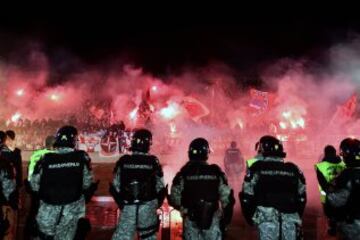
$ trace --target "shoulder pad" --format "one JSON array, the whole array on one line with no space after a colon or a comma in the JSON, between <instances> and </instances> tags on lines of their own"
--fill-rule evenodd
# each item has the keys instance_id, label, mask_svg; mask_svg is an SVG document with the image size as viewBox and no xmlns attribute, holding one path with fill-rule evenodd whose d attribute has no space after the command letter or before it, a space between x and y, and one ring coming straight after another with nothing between
<instances>
[{"instance_id":1,"label":"shoulder pad","mask_svg":"<svg viewBox=\"0 0 360 240\"><path fill-rule=\"evenodd\" d=\"M178 185L179 184L182 177L183 177L181 172L178 172L174 178L172 184L173 185Z\"/></svg>"},{"instance_id":2,"label":"shoulder pad","mask_svg":"<svg viewBox=\"0 0 360 240\"><path fill-rule=\"evenodd\" d=\"M216 164L211 164L210 167L216 171L221 172L222 172L222 169L220 168L221 167Z\"/></svg>"},{"instance_id":3,"label":"shoulder pad","mask_svg":"<svg viewBox=\"0 0 360 240\"><path fill-rule=\"evenodd\" d=\"M211 164L210 166L215 172L221 176L225 176L225 174L223 170L222 171L221 167L216 164Z\"/></svg>"},{"instance_id":4,"label":"shoulder pad","mask_svg":"<svg viewBox=\"0 0 360 240\"><path fill-rule=\"evenodd\" d=\"M82 150L80 150L76 152L80 155L80 156L83 161L85 161L85 165L91 170L91 159L88 153Z\"/></svg>"},{"instance_id":5,"label":"shoulder pad","mask_svg":"<svg viewBox=\"0 0 360 240\"><path fill-rule=\"evenodd\" d=\"M291 170L295 172L296 172L296 173L300 179L301 181L301 182L305 183L305 178L303 173L296 164L295 164L291 162L285 162L284 164Z\"/></svg>"},{"instance_id":6,"label":"shoulder pad","mask_svg":"<svg viewBox=\"0 0 360 240\"><path fill-rule=\"evenodd\" d=\"M225 174L220 167L221 166L219 166L216 164L211 164L210 167L213 168L217 175L223 180L226 185L227 183L227 179Z\"/></svg>"},{"instance_id":7,"label":"shoulder pad","mask_svg":"<svg viewBox=\"0 0 360 240\"><path fill-rule=\"evenodd\" d=\"M39 173L43 163L45 159L44 160L44 156L38 160L35 165L34 169L33 174L35 174Z\"/></svg>"},{"instance_id":8,"label":"shoulder pad","mask_svg":"<svg viewBox=\"0 0 360 240\"><path fill-rule=\"evenodd\" d=\"M190 161L188 162L183 166L181 168L179 172L179 174L183 174L187 172L189 167L191 166L190 163Z\"/></svg>"},{"instance_id":9,"label":"shoulder pad","mask_svg":"<svg viewBox=\"0 0 360 240\"><path fill-rule=\"evenodd\" d=\"M285 162L284 165L291 169L293 169L299 171L300 171L297 165L291 162Z\"/></svg>"},{"instance_id":10,"label":"shoulder pad","mask_svg":"<svg viewBox=\"0 0 360 240\"><path fill-rule=\"evenodd\" d=\"M154 155L149 155L149 158L159 165L160 165L160 162L158 157Z\"/></svg>"},{"instance_id":11,"label":"shoulder pad","mask_svg":"<svg viewBox=\"0 0 360 240\"><path fill-rule=\"evenodd\" d=\"M115 165L114 172L115 173L119 167L123 164L124 161L128 160L131 156L127 154L126 154L122 156L117 160L117 161Z\"/></svg>"},{"instance_id":12,"label":"shoulder pad","mask_svg":"<svg viewBox=\"0 0 360 240\"><path fill-rule=\"evenodd\" d=\"M76 151L76 153L80 155L82 158L88 162L91 162L91 159L89 155L86 151L80 150Z\"/></svg>"},{"instance_id":13,"label":"shoulder pad","mask_svg":"<svg viewBox=\"0 0 360 240\"><path fill-rule=\"evenodd\" d=\"M265 164L268 162L266 162L261 160L257 160L248 168L251 169L253 171L255 171Z\"/></svg>"}]
</instances>

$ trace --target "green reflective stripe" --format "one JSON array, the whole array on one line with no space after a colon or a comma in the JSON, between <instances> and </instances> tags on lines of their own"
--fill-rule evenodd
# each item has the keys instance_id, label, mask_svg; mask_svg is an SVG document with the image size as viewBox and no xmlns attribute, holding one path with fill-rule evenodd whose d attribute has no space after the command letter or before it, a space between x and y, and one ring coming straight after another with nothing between
<instances>
[{"instance_id":1,"label":"green reflective stripe","mask_svg":"<svg viewBox=\"0 0 360 240\"><path fill-rule=\"evenodd\" d=\"M255 158L251 158L253 159L248 159L246 162L247 167L249 168L259 159Z\"/></svg>"},{"instance_id":2,"label":"green reflective stripe","mask_svg":"<svg viewBox=\"0 0 360 240\"><path fill-rule=\"evenodd\" d=\"M332 163L325 161L323 162L318 163L315 165L315 169L318 169L324 177L327 183L329 183L335 179L345 168L345 164L342 161L338 163ZM326 192L322 189L320 185L319 184L320 199L322 203L325 203L326 199Z\"/></svg>"},{"instance_id":3,"label":"green reflective stripe","mask_svg":"<svg viewBox=\"0 0 360 240\"><path fill-rule=\"evenodd\" d=\"M326 195L327 195L325 191L323 190L322 189L320 185L317 187L319 187L320 197L321 203L325 203L326 199Z\"/></svg>"},{"instance_id":4,"label":"green reflective stripe","mask_svg":"<svg viewBox=\"0 0 360 240\"><path fill-rule=\"evenodd\" d=\"M319 170L324 177L325 179L328 183L330 182L336 177L345 169L345 165L343 162L337 163L332 163L325 161L323 162L321 162L315 165L318 170Z\"/></svg>"},{"instance_id":5,"label":"green reflective stripe","mask_svg":"<svg viewBox=\"0 0 360 240\"><path fill-rule=\"evenodd\" d=\"M37 162L41 159L41 157L47 153L54 152L51 150L46 149L42 149L40 150L34 151L30 159L30 161L28 169L28 178L29 182L32 175Z\"/></svg>"}]
</instances>

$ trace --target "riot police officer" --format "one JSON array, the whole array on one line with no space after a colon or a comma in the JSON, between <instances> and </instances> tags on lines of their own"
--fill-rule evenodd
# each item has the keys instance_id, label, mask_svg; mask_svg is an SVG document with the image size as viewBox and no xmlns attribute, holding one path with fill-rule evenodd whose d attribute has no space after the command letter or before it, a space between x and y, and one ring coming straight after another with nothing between
<instances>
[{"instance_id":1,"label":"riot police officer","mask_svg":"<svg viewBox=\"0 0 360 240\"><path fill-rule=\"evenodd\" d=\"M237 143L234 141L232 141L229 148L226 150L224 160L225 172L229 179L232 184L235 184L240 177L240 175L243 170L243 157L238 147L237 149Z\"/></svg>"},{"instance_id":2,"label":"riot police officer","mask_svg":"<svg viewBox=\"0 0 360 240\"><path fill-rule=\"evenodd\" d=\"M12 174L15 178L16 182L15 189L16 189L12 197L11 201L2 205L2 209L6 214L9 224L9 228L4 237L4 240L11 239L15 239L17 231L17 214L19 199L19 189L22 183L21 155L21 151L17 148L14 149L14 151L7 145L9 137L7 132L0 131L0 155L2 156L3 160L7 162L7 167L11 170ZM10 138L14 135L10 134Z\"/></svg>"},{"instance_id":3,"label":"riot police officer","mask_svg":"<svg viewBox=\"0 0 360 240\"><path fill-rule=\"evenodd\" d=\"M56 240L61 239L72 240L82 230L81 227L82 220L85 216L85 201L89 199L96 189L97 183L93 183L93 178L90 159L86 152L75 149L77 138L77 129L71 126L65 126L59 129L55 137L54 152L45 154L37 163L31 178L30 183L32 190L38 194L40 201L39 209L36 218L39 230L39 235L40 239L52 239Z\"/></svg>"},{"instance_id":4,"label":"riot police officer","mask_svg":"<svg viewBox=\"0 0 360 240\"><path fill-rule=\"evenodd\" d=\"M315 166L317 177L319 183L320 199L323 206L324 212L328 220L328 224L329 228L328 230L328 234L333 236L336 235L336 222L334 218L334 213L335 215L334 209L332 209L326 201L326 195L329 187L332 183L335 178L345 169L345 165L341 158L336 155L336 150L333 146L329 145L324 148L324 156L321 162L317 163Z\"/></svg>"},{"instance_id":5,"label":"riot police officer","mask_svg":"<svg viewBox=\"0 0 360 240\"><path fill-rule=\"evenodd\" d=\"M333 207L337 208L337 219L340 232L343 235L344 239L360 239L360 204L359 206L360 198L360 140L348 138L342 141L340 145L340 153L346 165L346 169L336 178L335 185L328 190L327 198L326 201Z\"/></svg>"},{"instance_id":6,"label":"riot police officer","mask_svg":"<svg viewBox=\"0 0 360 240\"><path fill-rule=\"evenodd\" d=\"M13 173L13 170L8 161L0 154L0 190L1 188L0 195L0 239L4 239L5 236L8 236L8 232L11 223L11 219L8 219L8 208L4 208L4 206L12 206L13 210L17 208L17 204L16 200L17 198L15 195L17 194L15 177Z\"/></svg>"},{"instance_id":7,"label":"riot police officer","mask_svg":"<svg viewBox=\"0 0 360 240\"><path fill-rule=\"evenodd\" d=\"M231 220L232 216L234 202L235 202L232 189L228 186L226 178L220 167L215 164L208 164L207 162L210 151L209 145L206 139L202 138L196 138L190 144L188 152L189 160L175 176L171 189L170 202L173 207L180 211L183 217L183 239L194 239L215 240L222 239L223 232ZM221 203L221 209L219 205L219 200Z\"/></svg>"},{"instance_id":8,"label":"riot police officer","mask_svg":"<svg viewBox=\"0 0 360 240\"><path fill-rule=\"evenodd\" d=\"M241 202L242 212L245 218L250 225L256 224L258 231L259 239L298 239L302 222L301 218L305 207L306 201L305 180L303 175L296 165L290 162L284 162L286 154L280 141L274 137L270 136L266 136L265 140L260 142L259 148L261 149L263 159L254 163L249 169L245 177L242 191L239 196Z\"/></svg>"},{"instance_id":9,"label":"riot police officer","mask_svg":"<svg viewBox=\"0 0 360 240\"><path fill-rule=\"evenodd\" d=\"M153 155L149 154L150 147L152 143L152 136L151 132L145 129L140 129L135 132L132 138L131 147L132 154L123 156L118 160L114 169L114 178L112 184L110 184L110 192L121 209L121 214L118 225L112 237L113 240L133 240L136 231L141 239L156 239L156 233L159 227L159 219L157 214L157 210L162 204L167 192L164 184L162 168L157 157Z\"/></svg>"}]
</instances>

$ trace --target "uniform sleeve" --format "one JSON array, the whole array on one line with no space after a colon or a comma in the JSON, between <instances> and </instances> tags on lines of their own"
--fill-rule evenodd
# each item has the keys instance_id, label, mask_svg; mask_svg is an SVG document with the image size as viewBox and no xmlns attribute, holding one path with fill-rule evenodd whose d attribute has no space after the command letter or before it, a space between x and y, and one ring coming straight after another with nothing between
<instances>
[{"instance_id":1,"label":"uniform sleeve","mask_svg":"<svg viewBox=\"0 0 360 240\"><path fill-rule=\"evenodd\" d=\"M40 186L40 182L42 171L43 156L35 165L33 173L30 180L30 184L32 191L37 192L39 191Z\"/></svg>"},{"instance_id":2,"label":"uniform sleeve","mask_svg":"<svg viewBox=\"0 0 360 240\"><path fill-rule=\"evenodd\" d=\"M23 183L23 178L22 161L21 150L19 148L15 148L13 152L13 157L14 167L16 171L16 181L17 187L21 187Z\"/></svg>"},{"instance_id":3,"label":"uniform sleeve","mask_svg":"<svg viewBox=\"0 0 360 240\"><path fill-rule=\"evenodd\" d=\"M30 182L31 177L35 167L36 163L39 159L41 155L37 152L35 151L31 156L28 167L28 179Z\"/></svg>"},{"instance_id":4,"label":"uniform sleeve","mask_svg":"<svg viewBox=\"0 0 360 240\"><path fill-rule=\"evenodd\" d=\"M302 216L305 209L306 204L307 200L306 187L306 182L305 178L303 174L300 170L298 170L299 172L298 189L298 212L300 216Z\"/></svg>"},{"instance_id":5,"label":"uniform sleeve","mask_svg":"<svg viewBox=\"0 0 360 240\"><path fill-rule=\"evenodd\" d=\"M121 184L121 170L119 166L119 163L120 162L118 162L115 167L113 171L113 179L112 184L117 192L120 192ZM122 159L118 160L120 161Z\"/></svg>"},{"instance_id":6,"label":"uniform sleeve","mask_svg":"<svg viewBox=\"0 0 360 240\"><path fill-rule=\"evenodd\" d=\"M86 163L83 170L83 189L87 189L93 184L94 180L93 172L91 166L91 160L89 156L85 151L84 154L84 155Z\"/></svg>"},{"instance_id":7,"label":"uniform sleeve","mask_svg":"<svg viewBox=\"0 0 360 240\"><path fill-rule=\"evenodd\" d=\"M222 171L221 174L219 185L219 196L221 204L223 209L230 205L233 205L234 203L233 191L232 190L228 184L227 181L225 174Z\"/></svg>"},{"instance_id":8,"label":"uniform sleeve","mask_svg":"<svg viewBox=\"0 0 360 240\"><path fill-rule=\"evenodd\" d=\"M158 193L163 192L165 188L164 178L163 169L162 171L162 166L161 166L159 161L156 157L156 166L157 164L156 173L156 192Z\"/></svg>"},{"instance_id":9,"label":"uniform sleeve","mask_svg":"<svg viewBox=\"0 0 360 240\"><path fill-rule=\"evenodd\" d=\"M258 181L258 175L254 170L253 172L253 168L248 168L247 172L244 179L243 184L242 190L239 194L239 197L243 215L246 220L248 224L252 225L253 223L252 218L254 213L256 209L255 200L254 202L255 196L255 187Z\"/></svg>"},{"instance_id":10,"label":"uniform sleeve","mask_svg":"<svg viewBox=\"0 0 360 240\"><path fill-rule=\"evenodd\" d=\"M184 189L184 180L182 175L180 174L182 173L178 173L175 177L172 184L171 188L170 197L170 203L175 209L180 210L181 210L182 201L181 203L182 196L182 193Z\"/></svg>"},{"instance_id":11,"label":"uniform sleeve","mask_svg":"<svg viewBox=\"0 0 360 240\"><path fill-rule=\"evenodd\" d=\"M318 182L322 190L325 190L323 191L327 192L328 184L325 178L321 172L320 172L318 168L316 168L316 173Z\"/></svg>"},{"instance_id":12,"label":"uniform sleeve","mask_svg":"<svg viewBox=\"0 0 360 240\"><path fill-rule=\"evenodd\" d=\"M327 197L326 201L332 206L337 208L342 207L346 205L349 199L351 191L351 181L348 181L345 185L345 187L339 188L338 188L335 190L328 193L326 197Z\"/></svg>"},{"instance_id":13,"label":"uniform sleeve","mask_svg":"<svg viewBox=\"0 0 360 240\"><path fill-rule=\"evenodd\" d=\"M1 185L3 192L3 194L6 200L8 201L10 196L16 189L16 182L14 178L13 178L9 172L2 170L0 173Z\"/></svg>"},{"instance_id":14,"label":"uniform sleeve","mask_svg":"<svg viewBox=\"0 0 360 240\"><path fill-rule=\"evenodd\" d=\"M235 202L233 191L229 186L225 175L222 171L220 171L221 177L220 176L219 189L219 195L222 208L223 212L223 219L222 219L224 226L226 226L230 224L233 214L233 210Z\"/></svg>"}]
</instances>

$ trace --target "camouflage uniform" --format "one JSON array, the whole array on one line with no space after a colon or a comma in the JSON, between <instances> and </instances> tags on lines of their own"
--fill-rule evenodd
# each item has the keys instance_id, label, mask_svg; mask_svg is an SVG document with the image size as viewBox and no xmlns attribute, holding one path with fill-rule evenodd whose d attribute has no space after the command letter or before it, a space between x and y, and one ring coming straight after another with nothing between
<instances>
[{"instance_id":1,"label":"camouflage uniform","mask_svg":"<svg viewBox=\"0 0 360 240\"><path fill-rule=\"evenodd\" d=\"M260 161L256 162L250 167L243 184L243 189L240 194L240 198L243 214L249 224L255 224L258 230L260 240L285 239L298 239L302 222L301 218L306 202L306 197L305 180L302 173L298 170L296 166L290 163L284 163L284 168L279 168L276 163L283 162L283 158L273 157L267 157ZM274 188L281 187L288 181L297 182L293 185L298 189L288 189L289 191L293 190L293 193L289 193L289 197L284 195L280 198L294 198L293 204L286 203L291 211L280 211L278 207L266 207L259 203L260 200L258 194L259 185L261 174L266 175L272 178L278 178L282 176L289 176L293 179L284 179L283 183L277 184L280 186L271 186ZM265 164L270 164L268 168L257 168ZM259 191L265 191L270 188L268 186ZM275 167L271 164L275 162ZM282 205L280 202L276 204Z\"/></svg>"},{"instance_id":2,"label":"camouflage uniform","mask_svg":"<svg viewBox=\"0 0 360 240\"><path fill-rule=\"evenodd\" d=\"M39 228L40 234L48 237L53 237L54 240L73 240L77 229L77 224L79 219L85 217L85 197L82 195L79 200L65 205L56 205L47 203L40 199L40 205L36 219ZM42 168L42 158L36 165L35 169L31 178L30 183L31 187L34 192L38 192L40 189L41 178L43 173ZM83 181L82 185L84 190L89 188L93 182L93 177L91 169L88 165L84 165L83 172ZM70 148L59 148L53 153L64 154L74 152L74 150ZM90 165L90 158L84 151L84 156Z\"/></svg>"},{"instance_id":3,"label":"camouflage uniform","mask_svg":"<svg viewBox=\"0 0 360 240\"><path fill-rule=\"evenodd\" d=\"M16 183L13 174L9 171L7 169L1 168L0 171L0 178L2 193L6 200L8 201L10 196L16 189Z\"/></svg>"},{"instance_id":4,"label":"camouflage uniform","mask_svg":"<svg viewBox=\"0 0 360 240\"><path fill-rule=\"evenodd\" d=\"M345 169L342 173L336 180L336 185L335 189L331 189L327 196L326 201L333 207L340 210L338 212L343 215L338 214L338 226L342 235L344 239L360 239L360 228L359 203L358 201L359 197L359 191L360 168L353 168Z\"/></svg>"},{"instance_id":5,"label":"camouflage uniform","mask_svg":"<svg viewBox=\"0 0 360 240\"><path fill-rule=\"evenodd\" d=\"M223 229L222 223L225 211L218 210L214 213L210 227L207 229L200 229L195 221L191 220L189 216L189 211L184 204L184 193L186 177L186 168L188 167L192 168L192 165L201 165L216 169L215 173L219 182L217 186L217 193L209 192L216 198L221 202L221 206L223 210L227 209L231 211L231 215L227 221L226 225L230 222L232 215L232 211L234 202L232 189L228 186L227 181L225 175L217 165L209 165L205 162L195 162L189 161L175 177L171 189L170 201L172 206L180 211L183 217L183 238L191 240L192 239L217 240L222 239ZM205 187L202 189L193 189L198 192L202 190L207 191ZM193 201L198 201L194 196Z\"/></svg>"},{"instance_id":6,"label":"camouflage uniform","mask_svg":"<svg viewBox=\"0 0 360 240\"><path fill-rule=\"evenodd\" d=\"M16 183L14 174L14 170L8 158L8 153L9 155L12 153L10 149L5 146L7 145L0 145L0 162L1 160L0 167L0 179L2 187L3 194L6 200L10 200L9 199L10 194L14 192L16 189Z\"/></svg>"},{"instance_id":7,"label":"camouflage uniform","mask_svg":"<svg viewBox=\"0 0 360 240\"><path fill-rule=\"evenodd\" d=\"M11 213L12 209L8 206L2 204L6 204L9 201L13 201L11 196L16 192L16 182L13 175L11 170L4 160L0 158L1 163L0 164L0 180L2 192L0 193L1 197L0 210L0 239L13 239L14 237L12 233L11 235L11 231L15 229L10 226L14 225L13 218L11 218ZM6 223L7 221L9 225L7 228ZM17 203L12 203L10 202L11 205Z\"/></svg>"},{"instance_id":8,"label":"camouflage uniform","mask_svg":"<svg viewBox=\"0 0 360 240\"><path fill-rule=\"evenodd\" d=\"M159 220L157 213L157 210L161 204L157 198L147 201L141 201L138 203L129 203L125 200L122 200L123 204L123 208L121 210L121 214L119 218L119 223L112 237L113 240L133 240L137 231L140 238L143 239L156 240L156 232L158 228ZM114 178L112 184L119 195L121 195L122 187L127 184L122 182L123 177L123 173L120 166L125 158L130 158L130 163L131 161L134 167L137 163L133 158L140 159L145 164L154 160L155 168L154 176L156 184L155 189L156 193L159 194L164 191L165 187L163 177L163 173L159 161L155 156L139 152L133 152L133 155L124 155L117 163L117 165L114 170ZM135 166L133 170L137 171ZM136 172L135 175L139 175Z\"/></svg>"},{"instance_id":9,"label":"camouflage uniform","mask_svg":"<svg viewBox=\"0 0 360 240\"><path fill-rule=\"evenodd\" d=\"M6 234L3 239L6 240L11 240L16 238L18 213L17 211L19 202L19 188L21 184L21 171L19 171L21 163L21 155L19 149L13 151L5 144L0 144L0 154L3 158L2 160L6 161L6 166L7 170L15 180L15 190L12 195L13 197L10 202L3 205L2 208L3 213L8 220L10 225L8 230Z\"/></svg>"}]
</instances>

